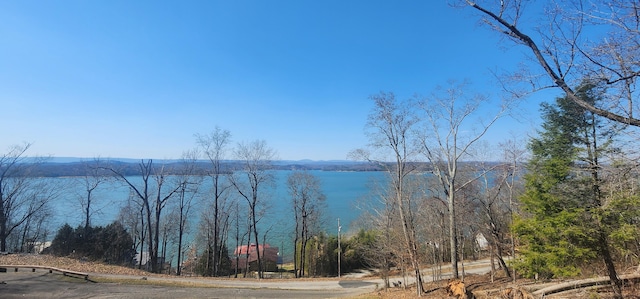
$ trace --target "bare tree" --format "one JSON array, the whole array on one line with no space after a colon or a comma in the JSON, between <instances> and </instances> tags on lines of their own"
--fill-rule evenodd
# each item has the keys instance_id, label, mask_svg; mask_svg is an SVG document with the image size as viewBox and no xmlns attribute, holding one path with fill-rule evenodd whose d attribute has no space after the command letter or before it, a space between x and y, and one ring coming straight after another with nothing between
<instances>
[{"instance_id":1,"label":"bare tree","mask_svg":"<svg viewBox=\"0 0 640 299\"><path fill-rule=\"evenodd\" d=\"M259 212L260 205L264 204L264 187L273 184L274 179L273 174L269 171L271 167L271 162L275 157L275 151L268 146L264 140L258 140L248 143L239 143L235 151L236 157L240 160L241 166L240 172L231 177L231 181L241 197L247 201L250 215L249 214L250 223L257 254L258 277L263 279L262 266L262 261L260 251L258 228Z\"/></svg>"},{"instance_id":2,"label":"bare tree","mask_svg":"<svg viewBox=\"0 0 640 299\"><path fill-rule=\"evenodd\" d=\"M123 226L129 230L133 237L134 250L142 252L144 246L145 232L143 207L140 203L136 201L134 196L131 193L126 204L120 208L117 218L118 222L122 223ZM142 260L139 260L138 268L140 269Z\"/></svg>"},{"instance_id":3,"label":"bare tree","mask_svg":"<svg viewBox=\"0 0 640 299\"><path fill-rule=\"evenodd\" d=\"M21 252L31 252L38 253L37 251L36 245L44 243L47 239L49 233L51 232L50 227L50 220L53 214L48 204L39 208L41 202L37 201L32 201L27 209L28 213L33 213L24 223L17 228L22 232L20 238L12 238L17 242L11 247L16 249Z\"/></svg>"},{"instance_id":4,"label":"bare tree","mask_svg":"<svg viewBox=\"0 0 640 299\"><path fill-rule=\"evenodd\" d=\"M95 210L95 205L96 197L95 191L104 183L108 180L107 174L104 168L101 167L103 162L98 158L91 161L84 161L81 166L83 173L77 180L83 188L83 194L79 194L79 201L83 211L85 220L84 223L85 231L88 231L91 224L91 217Z\"/></svg>"},{"instance_id":5,"label":"bare tree","mask_svg":"<svg viewBox=\"0 0 640 299\"><path fill-rule=\"evenodd\" d=\"M416 169L414 161L418 152L414 145L414 140L412 134L419 120L413 113L413 108L407 103L397 101L393 93L381 93L370 98L374 103L373 110L368 119L367 127L369 131L370 146L375 150L380 151L381 158L375 159L367 150L357 150L351 154L381 165L389 175L392 198L398 211L404 239L405 249L409 257L411 265L415 274L417 285L417 293L420 297L423 291L418 252L418 245L412 213L411 201L412 197L406 186L410 174Z\"/></svg>"},{"instance_id":6,"label":"bare tree","mask_svg":"<svg viewBox=\"0 0 640 299\"><path fill-rule=\"evenodd\" d=\"M59 190L48 180L31 176L31 171L44 161L40 157L32 161L26 161L25 154L32 145L28 143L20 145L16 145L9 148L8 151L0 156L0 251L7 251L7 240L14 231L30 220L35 215L39 213L45 209L48 203L58 195Z\"/></svg>"},{"instance_id":7,"label":"bare tree","mask_svg":"<svg viewBox=\"0 0 640 299\"><path fill-rule=\"evenodd\" d=\"M176 177L176 183L179 187L178 193L179 199L176 205L178 229L177 255L178 263L176 273L177 277L181 275L181 263L183 247L183 238L187 228L188 221L190 214L193 200L198 193L199 187L202 182L201 176L197 174L196 164L199 154L197 150L192 150L184 153L179 171Z\"/></svg>"},{"instance_id":8,"label":"bare tree","mask_svg":"<svg viewBox=\"0 0 640 299\"><path fill-rule=\"evenodd\" d=\"M505 191L508 187L509 180L511 173L507 171L502 171L507 165L488 165L486 162L482 162L479 170L482 174L476 188L478 196L478 202L481 206L479 218L483 223L483 236L488 237L488 243L491 249L492 272L491 272L493 280L493 259L497 258L501 268L503 269L507 277L511 277L511 273L503 257L504 255L503 245L509 230L511 220L509 211L511 207L508 202L509 197L505 195Z\"/></svg>"},{"instance_id":9,"label":"bare tree","mask_svg":"<svg viewBox=\"0 0 640 299\"><path fill-rule=\"evenodd\" d=\"M236 206L234 206L237 202L230 201L225 199L218 203L220 211L217 216L210 212L214 209L214 203L205 199L201 200L200 211L199 241L205 249L203 259L206 258L201 265L203 275L212 276L217 276L228 275L231 269L229 265L227 242L231 222L237 220L236 215ZM214 243L216 235L218 236L218 242L216 246Z\"/></svg>"},{"instance_id":10,"label":"bare tree","mask_svg":"<svg viewBox=\"0 0 640 299\"><path fill-rule=\"evenodd\" d=\"M446 199L437 196L438 192L427 189L425 192L424 200L421 201L419 208L420 214L419 218L422 224L421 230L426 237L424 241L427 247L427 251L432 264L432 277L433 281L442 280L442 264L446 262L447 251L446 245L448 238L448 225L446 220L447 210ZM428 186L433 184L433 181L427 180L424 185Z\"/></svg>"},{"instance_id":11,"label":"bare tree","mask_svg":"<svg viewBox=\"0 0 640 299\"><path fill-rule=\"evenodd\" d=\"M232 270L234 273L234 278L238 277L240 261L240 252L236 249L240 248L241 244L244 244L244 238L248 236L250 230L244 230L240 227L244 227L240 215L242 214L240 206L238 200L233 203L235 204L230 207L230 213L229 215L232 220L232 224L234 227L234 231L235 247L234 254L235 266ZM249 225L246 226L249 227Z\"/></svg>"},{"instance_id":12,"label":"bare tree","mask_svg":"<svg viewBox=\"0 0 640 299\"><path fill-rule=\"evenodd\" d=\"M216 127L212 132L206 135L196 135L197 144L204 155L210 161L210 168L207 174L211 179L212 183L211 195L213 202L213 217L212 221L213 229L212 246L215 252L221 252L224 244L221 239L221 223L222 215L221 211L222 201L224 200L230 185L226 179L228 169L224 169L222 162L226 158L227 148L231 140L231 135L229 131ZM221 261L218 254L213 254L213 275L217 276Z\"/></svg>"},{"instance_id":13,"label":"bare tree","mask_svg":"<svg viewBox=\"0 0 640 299\"><path fill-rule=\"evenodd\" d=\"M367 264L372 267L379 269L379 274L383 280L384 284L384 289L388 289L390 285L391 266L393 265L392 257L400 255L406 249L395 250L394 244L403 244L402 238L398 238L399 232L394 229L395 209L395 203L391 200L386 195L375 195L378 201L365 208L360 216L359 221L363 222L362 226L374 232L378 233L372 244L362 244L355 249L361 251Z\"/></svg>"},{"instance_id":14,"label":"bare tree","mask_svg":"<svg viewBox=\"0 0 640 299\"><path fill-rule=\"evenodd\" d=\"M152 261L152 272L159 272L158 251L159 253L160 234L161 218L162 212L167 205L169 199L175 195L181 188L181 184L173 184L173 186L169 185L169 190L163 191L166 183L172 183L168 181L169 176L169 172L166 170L164 165L162 165L159 170L155 170L154 179L156 187L153 206L154 206L154 230L150 230L153 234L153 252L151 263Z\"/></svg>"},{"instance_id":15,"label":"bare tree","mask_svg":"<svg viewBox=\"0 0 640 299\"><path fill-rule=\"evenodd\" d=\"M522 192L522 181L518 179L521 175L523 168L525 156L527 152L520 140L514 137L499 144L500 147L503 151L503 156L504 166L502 176L507 176L504 182L507 189L507 198L509 205L509 210L510 244L511 258L515 260L516 256L515 247L516 247L515 232L512 231L513 226L514 216L517 209L517 205L516 196ZM512 277L514 283L517 277L515 267L512 269L513 273Z\"/></svg>"},{"instance_id":16,"label":"bare tree","mask_svg":"<svg viewBox=\"0 0 640 299\"><path fill-rule=\"evenodd\" d=\"M518 83L524 83L534 90L551 87L560 88L570 100L597 115L625 124L640 126L640 120L633 114L638 107L638 92L635 87L637 79L640 74L640 20L637 16L640 9L640 4L634 0L575 1L555 1L547 2L547 6L541 8L524 0L499 1L495 0L478 1L464 0L465 5L474 9L481 14L483 22L498 32L502 33L516 44L526 46L531 52L534 64L542 70L542 76L538 73L524 69L508 77L516 80L504 86L516 92L514 86ZM603 102L598 105L582 100L571 86L578 86L586 81L595 84L604 83L608 88ZM527 23L531 18L525 17L528 12L538 13L541 21L536 24Z\"/></svg>"},{"instance_id":17,"label":"bare tree","mask_svg":"<svg viewBox=\"0 0 640 299\"><path fill-rule=\"evenodd\" d=\"M479 121L473 126L466 127L482 103L488 102L487 97L480 95L467 96L465 92L465 84L456 84L452 81L447 89L440 88L430 97L422 99L420 106L426 117L426 127L421 141L422 151L431 164L432 172L442 188L441 192L447 197L449 213L449 239L451 251L451 262L454 278L459 278L458 263L458 246L455 204L457 191L463 188L475 178L462 182L457 181L461 169L460 162L472 157L471 149L485 134L493 123L501 116L505 108L501 108L496 114L485 123ZM465 131L469 127L475 127L475 130Z\"/></svg>"},{"instance_id":18,"label":"bare tree","mask_svg":"<svg viewBox=\"0 0 640 299\"><path fill-rule=\"evenodd\" d=\"M174 247L176 243L180 243L180 237L180 213L179 204L172 206L174 207L167 212L169 213L164 213L161 220L160 233L160 237L159 242L161 245L159 249L158 257L161 257L166 263L167 259L167 255L173 256L173 251L169 248L173 245ZM171 265L169 265L168 271L167 275L171 273ZM179 248L175 249L179 252ZM160 272L163 269L159 269Z\"/></svg>"},{"instance_id":19,"label":"bare tree","mask_svg":"<svg viewBox=\"0 0 640 299\"><path fill-rule=\"evenodd\" d=\"M295 223L295 227L294 248L298 248L298 242L300 242L299 252L294 252L294 271L296 277L303 277L305 268L305 250L307 243L312 237L313 228L318 228L324 207L326 198L321 189L320 180L311 173L302 171L295 171L290 174L287 179L287 185L291 199L294 213Z\"/></svg>"},{"instance_id":20,"label":"bare tree","mask_svg":"<svg viewBox=\"0 0 640 299\"><path fill-rule=\"evenodd\" d=\"M148 242L148 247L151 266L151 271L156 274L159 270L158 255L160 236L160 225L162 212L166 205L169 198L170 198L180 190L180 185L170 186L169 190L164 191L163 188L167 182L167 173L163 164L158 170L153 164L151 159L146 161L142 160L138 165L141 178L141 183L137 183L123 172L112 167L106 168L114 174L130 188L140 202L146 223L146 230L149 234Z\"/></svg>"},{"instance_id":21,"label":"bare tree","mask_svg":"<svg viewBox=\"0 0 640 299\"><path fill-rule=\"evenodd\" d=\"M458 249L461 278L464 281L466 275L465 268L465 258L477 259L476 253L480 250L476 250L478 242L476 238L481 232L483 223L477 215L477 211L481 210L481 206L479 202L482 197L481 185L477 172L484 173L481 168L474 165L466 165L464 171L459 171L458 181L469 182L462 187L457 189L455 198L456 228L458 243Z\"/></svg>"}]
</instances>

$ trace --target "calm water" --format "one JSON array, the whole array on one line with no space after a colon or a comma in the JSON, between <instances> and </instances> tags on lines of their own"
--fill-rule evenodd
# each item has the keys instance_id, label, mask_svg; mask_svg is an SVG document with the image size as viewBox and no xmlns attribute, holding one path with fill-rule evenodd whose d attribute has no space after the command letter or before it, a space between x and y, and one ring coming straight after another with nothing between
<instances>
[{"instance_id":1,"label":"calm water","mask_svg":"<svg viewBox=\"0 0 640 299\"><path fill-rule=\"evenodd\" d=\"M378 181L384 178L384 174L380 172L349 172L311 171L321 182L323 191L326 196L326 206L324 228L331 235L337 235L337 219L340 218L343 233L348 232L351 224L362 212L357 208L357 203L370 195L370 187L374 181ZM267 242L275 246L284 246L285 254L293 231L293 213L290 202L291 200L287 192L286 181L291 171L274 171L275 177L275 186L266 193L265 201L269 203L269 207L265 216L259 224L259 233L262 234L267 231ZM104 184L94 193L95 209L92 219L92 225L107 225L116 219L121 207L125 206L129 197L129 188L119 181L112 181ZM78 178L56 178L56 183L62 185L69 186L66 193L54 202L53 208L56 216L52 227L59 227L65 223L69 223L73 227L83 224L84 218L79 198L86 196L82 183ZM192 222L192 227L197 227L199 215L204 206L200 203L196 203L191 216ZM242 198L240 204L247 204ZM133 177L133 182L141 179Z\"/></svg>"}]
</instances>

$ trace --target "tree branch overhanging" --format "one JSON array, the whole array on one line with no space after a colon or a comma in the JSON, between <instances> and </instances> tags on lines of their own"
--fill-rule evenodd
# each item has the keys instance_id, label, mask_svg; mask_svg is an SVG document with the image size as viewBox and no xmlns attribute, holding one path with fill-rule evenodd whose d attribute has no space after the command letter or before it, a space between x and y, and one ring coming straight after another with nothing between
<instances>
[{"instance_id":1,"label":"tree branch overhanging","mask_svg":"<svg viewBox=\"0 0 640 299\"><path fill-rule=\"evenodd\" d=\"M546 58L536 42L528 35L523 32L517 27L516 23L512 24L507 21L503 16L503 9L497 14L479 5L475 1L465 0L467 5L479 11L490 19L486 21L495 29L505 34L518 43L524 45L530 49L535 57L535 59L556 86L563 90L570 99L581 107L590 111L598 115L617 122L633 126L640 127L640 119L635 118L631 115L627 116L594 106L580 99L566 81L564 76L556 72ZM613 83L629 80L632 80L637 72L634 72L622 78L607 81ZM496 24L490 22L492 19Z\"/></svg>"}]
</instances>

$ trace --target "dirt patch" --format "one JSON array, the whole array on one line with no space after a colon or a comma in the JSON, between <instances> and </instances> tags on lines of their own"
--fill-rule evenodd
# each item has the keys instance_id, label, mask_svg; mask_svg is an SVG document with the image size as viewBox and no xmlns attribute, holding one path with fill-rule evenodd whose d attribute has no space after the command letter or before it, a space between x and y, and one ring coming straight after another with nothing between
<instances>
[{"instance_id":1,"label":"dirt patch","mask_svg":"<svg viewBox=\"0 0 640 299\"><path fill-rule=\"evenodd\" d=\"M518 279L516 284L514 285L511 279L506 277L498 277L492 282L489 274L484 275L470 275L465 277L464 284L466 290L472 292L475 298L482 299L496 298L503 299L527 299L536 298L531 295L533 291L549 285L560 283L560 281L538 282L528 279ZM425 291L421 297L417 296L415 287L406 288L394 288L356 297L356 299L368 299L372 298L391 299L408 299L413 298L430 299L457 298L448 291L449 280L444 280L433 282L425 283L424 286ZM545 298L566 298L587 299L596 298L603 299L614 298L610 287L600 287L598 288L589 288L576 290L559 294L545 296ZM624 290L624 295L626 299L640 299L640 284L626 284ZM461 288L460 284L455 286Z\"/></svg>"},{"instance_id":2,"label":"dirt patch","mask_svg":"<svg viewBox=\"0 0 640 299\"><path fill-rule=\"evenodd\" d=\"M466 288L465 283L460 280L456 279L448 281L446 289L448 296L457 298L458 299L470 299L474 298L474 295Z\"/></svg>"}]
</instances>

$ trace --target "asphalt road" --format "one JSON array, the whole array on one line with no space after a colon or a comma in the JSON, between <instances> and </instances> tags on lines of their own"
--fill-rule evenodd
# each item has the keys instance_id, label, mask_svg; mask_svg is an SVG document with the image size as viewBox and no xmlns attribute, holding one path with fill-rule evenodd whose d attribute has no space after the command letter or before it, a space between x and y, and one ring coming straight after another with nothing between
<instances>
[{"instance_id":1,"label":"asphalt road","mask_svg":"<svg viewBox=\"0 0 640 299\"><path fill-rule=\"evenodd\" d=\"M146 280L164 282L180 282L188 284L195 284L201 287L186 287L145 284L138 285L114 283L97 283L76 278L72 278L42 270L31 271L24 270L20 272L12 272L0 273L0 298L336 298L351 297L375 291L383 282L379 279L355 279L351 278L342 280L334 279L302 280L244 280L200 278L166 277L148 276ZM474 263L473 268L466 269L466 273L485 273L489 271L488 262L480 261ZM126 276L91 274L90 277L101 277L134 280L142 278L135 276ZM429 270L424 270L424 281L430 280ZM393 280L401 280L400 277ZM412 279L407 282L411 283Z\"/></svg>"},{"instance_id":2,"label":"asphalt road","mask_svg":"<svg viewBox=\"0 0 640 299\"><path fill-rule=\"evenodd\" d=\"M177 280L185 282L195 282L203 287L184 287L151 285L147 284L139 285L112 283L97 283L77 278L66 277L57 273L50 273L45 270L38 270L34 272L28 271L0 273L0 298L163 298L324 298L335 298L348 297L376 290L376 284L359 280L347 281L325 281L318 283L313 281L290 283L276 283L243 281L243 283L231 283L234 281L223 281L211 280L207 283L205 279L180 279L166 278L166 280ZM148 280L164 280L164 278L149 277Z\"/></svg>"}]
</instances>

